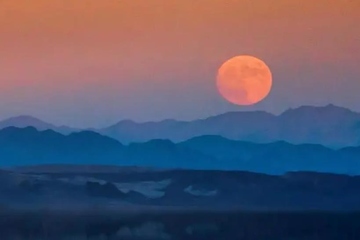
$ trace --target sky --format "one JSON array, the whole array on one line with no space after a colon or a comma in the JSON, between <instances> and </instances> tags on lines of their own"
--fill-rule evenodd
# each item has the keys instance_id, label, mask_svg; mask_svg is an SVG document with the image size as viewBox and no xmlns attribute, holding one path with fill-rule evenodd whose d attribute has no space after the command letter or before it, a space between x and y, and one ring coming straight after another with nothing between
<instances>
[{"instance_id":1,"label":"sky","mask_svg":"<svg viewBox=\"0 0 360 240\"><path fill-rule=\"evenodd\" d=\"M0 119L20 115L31 115L56 124L77 127L103 127L124 119L132 119L139 122L169 119L189 120L206 117L229 111L244 111L263 110L277 114L289 108L304 105L325 105L330 103L360 111L360 27L360 0L212 0L103 0L0 0ZM223 99L216 89L216 73L222 63L232 57L243 54L256 56L267 63L273 73L273 85L270 95L263 101L253 106L236 106Z\"/></svg>"}]
</instances>

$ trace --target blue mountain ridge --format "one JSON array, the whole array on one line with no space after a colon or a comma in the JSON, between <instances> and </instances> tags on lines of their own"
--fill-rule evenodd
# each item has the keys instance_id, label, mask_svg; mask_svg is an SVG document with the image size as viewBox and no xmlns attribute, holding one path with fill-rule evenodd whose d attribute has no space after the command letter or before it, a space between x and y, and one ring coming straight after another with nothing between
<instances>
[{"instance_id":1,"label":"blue mountain ridge","mask_svg":"<svg viewBox=\"0 0 360 240\"><path fill-rule=\"evenodd\" d=\"M290 171L312 171L349 174L360 174L360 147L347 147L336 150L315 144L304 144L296 145L281 141L263 144L231 140L218 136L211 135L198 137L179 143L174 143L169 140L156 139L147 142L124 145L116 140L90 131L86 131L63 135L51 130L39 131L32 127L22 128L11 127L0 130L0 166L7 167L16 166L50 164L72 164L132 166L152 167L169 169L178 168L187 169L242 170L274 174L280 174Z\"/></svg>"}]
</instances>

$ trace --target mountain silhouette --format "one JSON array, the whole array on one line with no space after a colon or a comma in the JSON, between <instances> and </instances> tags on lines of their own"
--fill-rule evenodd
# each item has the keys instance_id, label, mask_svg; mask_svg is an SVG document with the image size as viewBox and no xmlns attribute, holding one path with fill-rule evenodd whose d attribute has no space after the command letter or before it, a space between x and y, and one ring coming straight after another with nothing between
<instances>
[{"instance_id":1,"label":"mountain silhouette","mask_svg":"<svg viewBox=\"0 0 360 240\"><path fill-rule=\"evenodd\" d=\"M349 110L345 108L338 107L331 104L323 107L302 106L296 109L289 109L279 116L278 129L278 134L277 138L294 143L317 143L336 147L341 146L358 145L360 142L360 114Z\"/></svg>"},{"instance_id":2,"label":"mountain silhouette","mask_svg":"<svg viewBox=\"0 0 360 240\"><path fill-rule=\"evenodd\" d=\"M295 145L284 141L280 141L269 143L255 143L225 139L225 138L217 136L201 136L179 143L181 146L198 151L204 154L218 159L230 168L275 174L290 171L304 170L309 171L331 172L353 174L357 174L357 165L359 164L360 148L358 147L347 148L336 150L316 144L303 144Z\"/></svg>"},{"instance_id":3,"label":"mountain silhouette","mask_svg":"<svg viewBox=\"0 0 360 240\"><path fill-rule=\"evenodd\" d=\"M289 109L279 115L275 115L262 111L240 112L230 112L198 120L190 121L162 120L164 121L138 123L131 120L124 120L105 128L99 129L89 129L103 135L111 137L123 143L140 142L146 142L155 139L168 139L174 142L181 142L198 136L209 135L215 135L222 136L229 139L247 141L258 143L268 143L278 141L284 141L295 144L319 144L334 148L339 148L360 145L360 113L354 112L348 109L330 104L328 105L319 107L311 106L303 106L293 109ZM52 130L64 134L81 131L80 130L65 126L59 127L29 116L21 116L8 119L0 122L0 129L12 126L22 128L30 126L34 127L39 130Z\"/></svg>"},{"instance_id":4,"label":"mountain silhouette","mask_svg":"<svg viewBox=\"0 0 360 240\"><path fill-rule=\"evenodd\" d=\"M24 115L22 116L14 117L10 118L0 121L0 129L3 129L9 127L15 127L20 128L33 127L40 131L47 130L52 130L56 131L60 133L67 134L77 131L77 129L68 127L66 126L56 126L52 124L43 121L39 119L35 118L31 116Z\"/></svg>"},{"instance_id":5,"label":"mountain silhouette","mask_svg":"<svg viewBox=\"0 0 360 240\"><path fill-rule=\"evenodd\" d=\"M232 140L219 136L210 135L198 137L179 143L175 143L169 140L157 139L142 143L132 143L128 145L124 145L112 138L90 131L86 131L64 135L51 130L39 131L32 127L22 128L9 127L0 131L0 166L18 166L52 164L101 165L134 166L171 169L178 168L184 169L215 170L241 170L273 174L280 174L290 171L312 171L347 174L360 174L360 147L348 147L336 150L316 144L301 144L297 145L282 141L270 143L256 143Z\"/></svg>"},{"instance_id":6,"label":"mountain silhouette","mask_svg":"<svg viewBox=\"0 0 360 240\"><path fill-rule=\"evenodd\" d=\"M274 124L274 116L268 113L259 111L257 112L231 112L204 119L192 121L183 121L169 120L157 122L152 122L138 123L131 121L122 121L110 127L98 130L102 134L115 138L124 143L133 142L142 142L154 139L169 139L175 142L186 140L196 136L207 135L220 135L228 138L235 139L243 138L246 140L252 140L257 141L257 136L253 133L266 131L268 129Z\"/></svg>"},{"instance_id":7,"label":"mountain silhouette","mask_svg":"<svg viewBox=\"0 0 360 240\"><path fill-rule=\"evenodd\" d=\"M90 165L92 164L134 166L138 165L170 168L174 167L193 168L200 168L208 163L212 158L196 152L190 149L185 149L169 141L163 140L153 140L146 143L136 144L125 146L116 140L109 137L103 136L96 132L86 131L63 135L52 130L39 131L32 127L20 128L11 127L0 130L0 166L40 165L43 164L83 164Z\"/></svg>"},{"instance_id":8,"label":"mountain silhouette","mask_svg":"<svg viewBox=\"0 0 360 240\"><path fill-rule=\"evenodd\" d=\"M277 116L262 111L246 112L231 112L199 120L185 122L181 121L170 120L158 122L137 123L132 121L122 121L112 126L97 131L103 134L114 138L125 143L132 142L147 141L153 139L169 139L175 142L183 141L197 136L208 135L219 135L230 139L248 141L260 143L267 143L277 141L285 141L296 144L305 143L320 144L336 148L348 146L355 146L360 144L360 114L341 107L331 105L320 107L304 106L294 109L290 109Z\"/></svg>"},{"instance_id":9,"label":"mountain silhouette","mask_svg":"<svg viewBox=\"0 0 360 240\"><path fill-rule=\"evenodd\" d=\"M10 127L0 130L0 153L1 165L5 166L12 165L28 165L52 163L87 164L105 162L114 164L118 162L118 158L121 148L123 147L121 143L111 138L102 136L98 133L86 131L72 134L66 136L51 130L39 131L32 127L20 128Z\"/></svg>"}]
</instances>

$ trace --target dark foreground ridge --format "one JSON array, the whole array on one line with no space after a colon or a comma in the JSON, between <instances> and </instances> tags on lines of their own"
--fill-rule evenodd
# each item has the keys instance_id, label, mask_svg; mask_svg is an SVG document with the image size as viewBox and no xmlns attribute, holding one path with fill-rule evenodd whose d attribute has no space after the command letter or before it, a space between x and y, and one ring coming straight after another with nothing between
<instances>
[{"instance_id":1,"label":"dark foreground ridge","mask_svg":"<svg viewBox=\"0 0 360 240\"><path fill-rule=\"evenodd\" d=\"M71 239L82 240L176 240L262 240L266 239L287 240L360 240L360 177L312 172L292 172L279 176L237 171L169 170L129 167L102 166L42 165L0 171L0 224L1 240L27 240L31 239L42 240L67 240Z\"/></svg>"},{"instance_id":2,"label":"dark foreground ridge","mask_svg":"<svg viewBox=\"0 0 360 240\"><path fill-rule=\"evenodd\" d=\"M162 170L139 168L125 168L113 167L109 173L103 165L98 172L96 166L67 166L67 170L62 166L40 166L36 167L25 167L11 171L0 171L0 206L4 209L44 209L53 210L57 209L83 211L97 209L126 212L147 211L151 210L162 211L179 210L183 211L198 210L216 210L220 211L247 210L261 211L265 210L278 211L290 210L299 211L308 210L351 211L360 210L360 176L353 176L329 174L310 172L292 172L279 176L237 171L170 170Z\"/></svg>"}]
</instances>

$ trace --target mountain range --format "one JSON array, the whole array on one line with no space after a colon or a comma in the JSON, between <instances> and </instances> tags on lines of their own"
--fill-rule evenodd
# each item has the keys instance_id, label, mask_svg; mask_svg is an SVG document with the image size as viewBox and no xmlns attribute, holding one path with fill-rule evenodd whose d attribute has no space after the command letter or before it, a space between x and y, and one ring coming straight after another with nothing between
<instances>
[{"instance_id":1,"label":"mountain range","mask_svg":"<svg viewBox=\"0 0 360 240\"><path fill-rule=\"evenodd\" d=\"M279 115L275 115L265 112L260 111L246 112L230 112L204 119L189 121L166 120L157 122L149 122L139 123L129 120L123 120L111 126L99 129L91 129L94 131L106 136L111 137L123 143L138 142L143 142L155 139L166 139L176 142L184 141L194 137L205 135L218 135L229 139L247 141L258 143L268 143L278 141L284 141L295 144L320 144L333 148L337 148L360 145L360 114L347 109L330 104L322 107L304 106L294 109L290 109ZM43 130L50 129L60 133L67 134L82 130L64 126L58 127L29 116L21 116L8 119L0 122L0 129L8 127L23 127L32 126L39 130Z\"/></svg>"},{"instance_id":2,"label":"mountain range","mask_svg":"<svg viewBox=\"0 0 360 240\"><path fill-rule=\"evenodd\" d=\"M303 144L297 145L281 141L270 143L254 143L227 139L223 137L210 135L196 137L183 142L175 143L169 140L156 139L141 143L132 143L125 145L112 138L90 131L84 131L64 135L52 130L39 131L32 127L22 128L11 127L0 130L0 166L6 167L49 164L111 165L124 166L134 166L151 167L167 169L233 170L242 170L272 174L282 174L289 171L313 171L348 174L352 175L360 174L360 147L347 147L339 149L334 149L315 144Z\"/></svg>"},{"instance_id":3,"label":"mountain range","mask_svg":"<svg viewBox=\"0 0 360 240\"><path fill-rule=\"evenodd\" d=\"M60 133L67 134L78 131L78 129L73 128L65 126L56 126L52 124L48 123L36 118L32 117L33 116L21 115L23 116L13 117L9 118L2 121L0 121L0 129L8 128L9 127L24 128L29 127L33 127L40 131L45 130L53 130Z\"/></svg>"}]
</instances>

